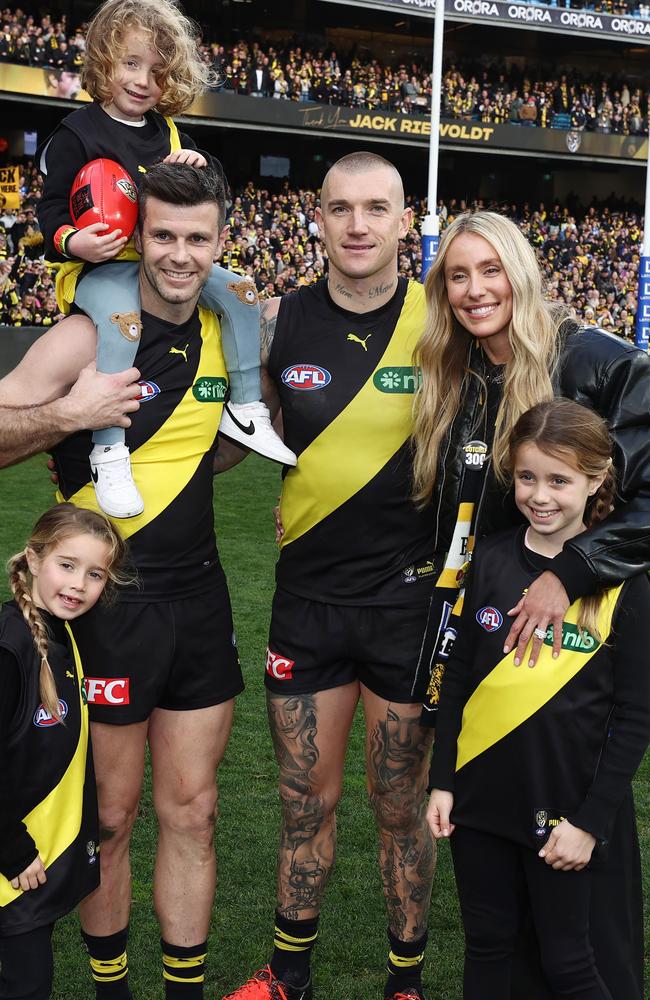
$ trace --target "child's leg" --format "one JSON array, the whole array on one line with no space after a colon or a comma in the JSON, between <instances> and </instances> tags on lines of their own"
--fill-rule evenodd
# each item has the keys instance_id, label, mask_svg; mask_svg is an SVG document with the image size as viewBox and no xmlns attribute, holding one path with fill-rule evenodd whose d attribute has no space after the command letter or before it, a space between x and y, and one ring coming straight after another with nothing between
<instances>
[{"instance_id":1,"label":"child's leg","mask_svg":"<svg viewBox=\"0 0 650 1000\"><path fill-rule=\"evenodd\" d=\"M611 994L605 985L597 970L589 937L589 917L591 897L591 873L587 868L579 872L555 870L538 858L534 851L522 849L522 861L531 904L531 910L540 948L542 969L556 997L574 1000L612 1000Z\"/></svg>"},{"instance_id":2,"label":"child's leg","mask_svg":"<svg viewBox=\"0 0 650 1000\"><path fill-rule=\"evenodd\" d=\"M296 465L296 455L287 448L272 426L269 411L261 399L260 368L260 312L257 291L252 281L213 264L210 276L200 298L200 304L221 316L221 342L230 384L230 397L223 411L219 432L241 445L275 461L288 465Z\"/></svg>"},{"instance_id":3,"label":"child's leg","mask_svg":"<svg viewBox=\"0 0 650 1000\"><path fill-rule=\"evenodd\" d=\"M78 285L75 295L75 303L89 315L97 329L97 370L106 373L120 372L132 366L140 341L140 300L138 278L138 264L134 262L106 263L84 275ZM116 427L93 431L93 442L98 445L111 445L124 442L124 429Z\"/></svg>"},{"instance_id":4,"label":"child's leg","mask_svg":"<svg viewBox=\"0 0 650 1000\"><path fill-rule=\"evenodd\" d=\"M9 937L0 937L0 1000L48 1000L51 994L53 977L53 959L51 941L53 923L29 932Z\"/></svg>"},{"instance_id":5,"label":"child's leg","mask_svg":"<svg viewBox=\"0 0 650 1000\"><path fill-rule=\"evenodd\" d=\"M451 837L452 855L466 939L463 1000L509 1000L512 956L521 914L525 888L517 845L505 839L458 826Z\"/></svg>"},{"instance_id":6,"label":"child's leg","mask_svg":"<svg viewBox=\"0 0 650 1000\"><path fill-rule=\"evenodd\" d=\"M258 295L254 284L251 280L229 271L217 265L213 265L210 276L201 295L200 304L221 316L222 347L230 384L230 401L236 404L254 402L261 399L260 371L260 313Z\"/></svg>"},{"instance_id":7,"label":"child's leg","mask_svg":"<svg viewBox=\"0 0 650 1000\"><path fill-rule=\"evenodd\" d=\"M97 370L106 373L120 372L132 366L137 351L141 333L138 264L130 262L106 263L84 275L75 292L75 303L89 315L97 329ZM110 516L126 518L140 514L144 508L144 503L132 475L129 451L125 444L124 428L113 427L93 431L93 449L90 456L91 473L97 501L101 509Z\"/></svg>"}]
</instances>

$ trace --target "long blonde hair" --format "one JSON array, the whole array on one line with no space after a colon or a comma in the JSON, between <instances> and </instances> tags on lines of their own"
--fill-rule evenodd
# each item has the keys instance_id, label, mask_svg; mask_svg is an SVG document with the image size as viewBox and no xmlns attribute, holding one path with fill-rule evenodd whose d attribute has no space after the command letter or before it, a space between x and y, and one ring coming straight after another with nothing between
<instances>
[{"instance_id":1,"label":"long blonde hair","mask_svg":"<svg viewBox=\"0 0 650 1000\"><path fill-rule=\"evenodd\" d=\"M437 256L425 282L428 311L427 323L415 353L415 363L421 368L422 380L414 404L414 484L416 501L423 505L430 499L434 486L442 443L463 403L463 387L467 377L481 378L468 364L474 337L455 319L448 300L445 277L445 260L455 237L466 233L481 236L491 244L500 259L511 286L513 306L508 335L512 356L506 364L502 399L497 413L491 461L498 480L505 484L504 466L510 432L519 416L536 403L554 397L551 376L557 361L559 350L558 328L567 316L567 312L544 301L541 273L533 249L513 222L492 211L463 212L442 235Z\"/></svg>"},{"instance_id":2,"label":"long blonde hair","mask_svg":"<svg viewBox=\"0 0 650 1000\"><path fill-rule=\"evenodd\" d=\"M585 523L588 528L603 520L613 508L616 491L616 475L612 459L613 444L606 425L600 416L588 408L568 399L558 398L533 406L518 419L510 435L505 468L510 477L514 473L517 451L522 445L533 444L545 453L567 463L588 477L604 476L603 481L587 505ZM603 595L602 591L581 599L578 619L579 628L586 630L600 642L602 638L598 629L598 615Z\"/></svg>"},{"instance_id":3,"label":"long blonde hair","mask_svg":"<svg viewBox=\"0 0 650 1000\"><path fill-rule=\"evenodd\" d=\"M173 0L106 0L91 20L87 33L85 59L81 74L82 85L94 100L104 104L112 99L112 87L118 61L125 50L130 32L141 31L147 35L151 45L159 54L164 67L158 81L162 94L156 109L163 115L174 116L182 113L210 86L216 85L216 75L200 57L198 28L185 16Z\"/></svg>"},{"instance_id":4,"label":"long blonde hair","mask_svg":"<svg viewBox=\"0 0 650 1000\"><path fill-rule=\"evenodd\" d=\"M106 571L109 582L115 585L133 582L133 578L121 570L127 551L126 544L107 518L101 514L66 503L51 508L43 514L36 524L23 550L10 558L7 565L10 587L19 608L30 630L41 662L39 680L40 694L43 705L53 718L60 719L58 692L48 658L48 630L42 616L32 599L32 580L28 564L28 550L34 553L39 560L66 538L74 535L88 534L105 543L109 550Z\"/></svg>"}]
</instances>

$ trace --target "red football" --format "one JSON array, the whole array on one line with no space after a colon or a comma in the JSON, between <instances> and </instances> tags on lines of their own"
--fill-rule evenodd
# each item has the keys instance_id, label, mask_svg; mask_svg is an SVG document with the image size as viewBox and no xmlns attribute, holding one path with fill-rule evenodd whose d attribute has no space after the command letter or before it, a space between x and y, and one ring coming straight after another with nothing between
<instances>
[{"instance_id":1,"label":"red football","mask_svg":"<svg viewBox=\"0 0 650 1000\"><path fill-rule=\"evenodd\" d=\"M119 228L125 236L130 237L136 225L138 213L137 198L137 190L130 176L122 166L111 159L100 158L89 162L78 172L72 187L69 204L71 216L76 228L84 228L94 223L107 223L110 227L107 233Z\"/></svg>"}]
</instances>

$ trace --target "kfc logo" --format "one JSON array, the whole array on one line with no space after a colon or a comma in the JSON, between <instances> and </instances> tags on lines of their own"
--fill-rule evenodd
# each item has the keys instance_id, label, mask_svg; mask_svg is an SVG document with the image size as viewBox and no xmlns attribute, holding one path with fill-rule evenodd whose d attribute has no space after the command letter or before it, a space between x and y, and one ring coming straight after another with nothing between
<instances>
[{"instance_id":1,"label":"kfc logo","mask_svg":"<svg viewBox=\"0 0 650 1000\"><path fill-rule=\"evenodd\" d=\"M101 678L88 677L84 679L86 698L88 704L113 706L130 704L129 689L129 678Z\"/></svg>"},{"instance_id":2,"label":"kfc logo","mask_svg":"<svg viewBox=\"0 0 650 1000\"><path fill-rule=\"evenodd\" d=\"M268 648L267 649L266 672L274 678L281 681L293 678L292 671L295 661L275 653Z\"/></svg>"}]
</instances>

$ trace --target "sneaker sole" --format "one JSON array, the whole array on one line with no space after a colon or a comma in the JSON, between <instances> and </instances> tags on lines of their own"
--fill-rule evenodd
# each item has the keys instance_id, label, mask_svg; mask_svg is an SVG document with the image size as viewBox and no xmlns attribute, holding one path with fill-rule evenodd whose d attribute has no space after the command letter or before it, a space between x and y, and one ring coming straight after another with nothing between
<instances>
[{"instance_id":1,"label":"sneaker sole","mask_svg":"<svg viewBox=\"0 0 650 1000\"><path fill-rule=\"evenodd\" d=\"M106 507L100 505L100 509L109 517L120 519L128 519L140 515L144 510L144 505L129 512L117 512Z\"/></svg>"}]
</instances>

